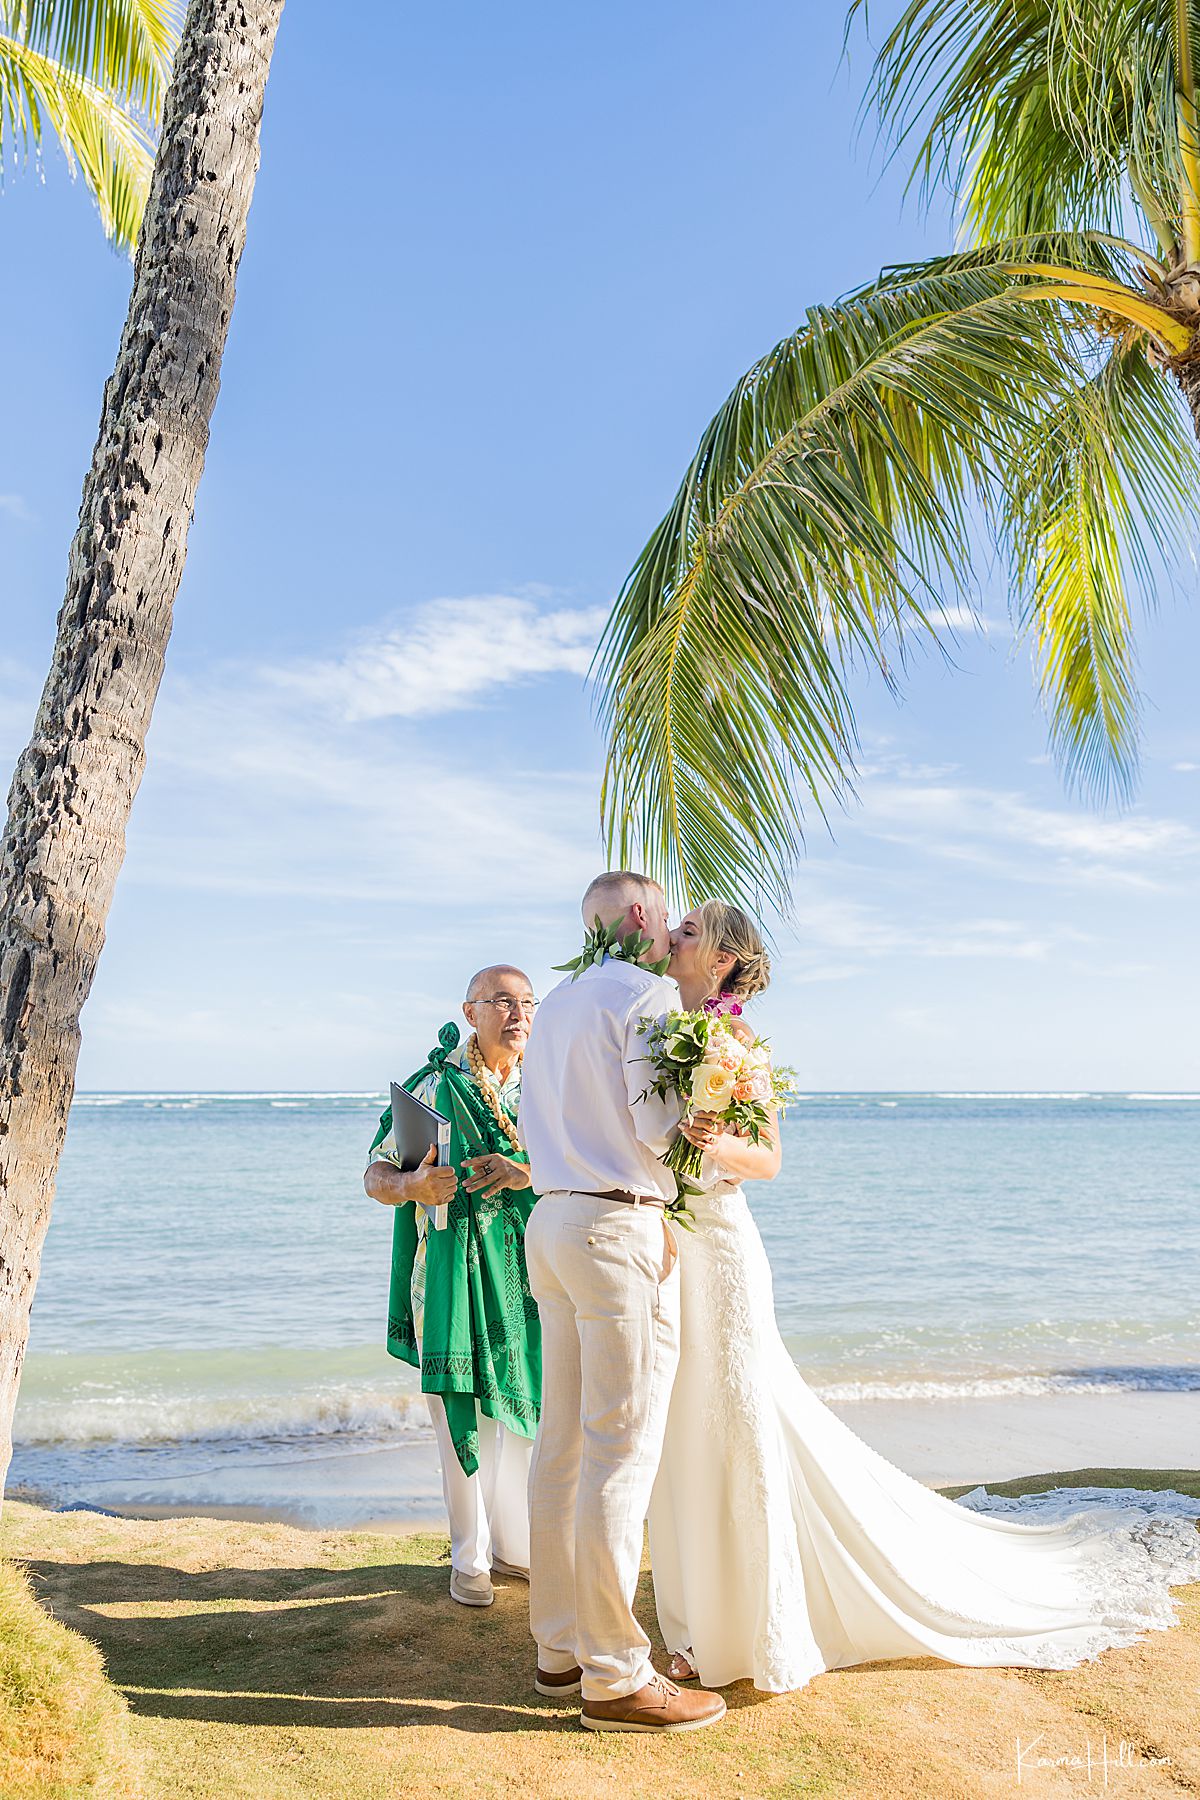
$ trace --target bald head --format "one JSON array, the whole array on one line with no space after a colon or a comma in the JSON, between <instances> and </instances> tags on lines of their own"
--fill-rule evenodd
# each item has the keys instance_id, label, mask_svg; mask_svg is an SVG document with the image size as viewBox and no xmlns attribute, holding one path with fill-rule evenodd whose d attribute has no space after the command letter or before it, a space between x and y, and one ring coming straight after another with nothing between
<instances>
[{"instance_id":1,"label":"bald head","mask_svg":"<svg viewBox=\"0 0 1200 1800\"><path fill-rule=\"evenodd\" d=\"M529 1034L535 1002L532 986L526 974L514 965L496 964L482 968L471 978L463 1005L464 1015L474 1031L485 1062L493 1070L507 1073L521 1054Z\"/></svg>"},{"instance_id":2,"label":"bald head","mask_svg":"<svg viewBox=\"0 0 1200 1800\"><path fill-rule=\"evenodd\" d=\"M500 964L483 967L470 979L464 1000L470 1002L496 995L503 991L512 992L516 998L533 991L528 978L523 971L513 965ZM514 981L518 984L515 988L504 986Z\"/></svg>"}]
</instances>

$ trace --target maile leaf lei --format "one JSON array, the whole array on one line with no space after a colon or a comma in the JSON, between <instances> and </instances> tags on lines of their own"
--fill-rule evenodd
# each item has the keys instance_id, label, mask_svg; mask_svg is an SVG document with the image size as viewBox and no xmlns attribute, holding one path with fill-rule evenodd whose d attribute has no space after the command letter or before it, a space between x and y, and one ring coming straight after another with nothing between
<instances>
[{"instance_id":1,"label":"maile leaf lei","mask_svg":"<svg viewBox=\"0 0 1200 1800\"><path fill-rule=\"evenodd\" d=\"M598 914L586 933L583 948L579 956L564 964L555 966L555 972L570 972L573 981L587 968L600 963L607 957L628 962L658 976L665 974L670 961L669 955L659 961L649 962L643 960L652 943L652 939L635 931L619 936L617 922L605 926Z\"/></svg>"}]
</instances>

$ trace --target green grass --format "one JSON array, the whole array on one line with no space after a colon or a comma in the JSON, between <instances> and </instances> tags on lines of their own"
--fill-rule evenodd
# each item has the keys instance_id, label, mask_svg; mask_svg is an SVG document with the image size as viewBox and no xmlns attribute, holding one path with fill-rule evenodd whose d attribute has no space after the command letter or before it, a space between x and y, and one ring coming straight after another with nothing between
<instances>
[{"instance_id":1,"label":"green grass","mask_svg":"<svg viewBox=\"0 0 1200 1800\"><path fill-rule=\"evenodd\" d=\"M1108 1468L1064 1471L1019 1478L1003 1482L989 1481L985 1484L990 1494L1013 1497L1046 1490L1053 1487L1123 1487L1159 1491L1174 1490L1189 1496L1200 1498L1200 1470L1149 1470ZM938 1491L950 1498L958 1498L980 1483L944 1487Z\"/></svg>"},{"instance_id":2,"label":"green grass","mask_svg":"<svg viewBox=\"0 0 1200 1800\"><path fill-rule=\"evenodd\" d=\"M554 1704L534 1696L525 1586L501 1581L491 1610L460 1609L448 1599L447 1541L438 1534L305 1533L286 1526L207 1519L127 1520L86 1513L54 1514L10 1501L3 1515L3 1550L28 1570L40 1607L10 1564L0 1591L6 1678L0 1744L8 1761L0 1778L2 1800L131 1795L151 1800L397 1800L404 1796L536 1796L538 1800L818 1796L941 1800L1015 1793L1015 1739L1035 1736L1065 1753L1124 1740L1143 1760L1119 1770L1122 1800L1200 1792L1200 1586L1178 1590L1183 1625L1068 1672L963 1669L929 1659L877 1664L826 1674L795 1695L766 1698L744 1683L727 1690L729 1719L708 1732L667 1740L585 1734L577 1728L577 1701ZM1062 1485L1170 1485L1200 1495L1200 1471L1091 1470L1060 1473L1003 1485L1009 1493ZM1068 1768L1027 1770L1022 1790L1039 1797L1086 1793ZM641 1592L641 1617L654 1619L648 1579Z\"/></svg>"}]
</instances>

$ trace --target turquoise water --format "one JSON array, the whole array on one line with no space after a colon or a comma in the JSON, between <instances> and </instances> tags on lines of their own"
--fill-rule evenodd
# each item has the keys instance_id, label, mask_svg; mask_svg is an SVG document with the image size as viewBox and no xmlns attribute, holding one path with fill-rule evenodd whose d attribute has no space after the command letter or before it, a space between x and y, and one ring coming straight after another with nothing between
<instances>
[{"instance_id":1,"label":"turquoise water","mask_svg":"<svg viewBox=\"0 0 1200 1800\"><path fill-rule=\"evenodd\" d=\"M410 1373L383 1352L391 1216L363 1195L360 1174L383 1098L380 1094L80 1095L73 1110L39 1288L17 1422L13 1482L62 1500L101 1476L267 1453L289 1456L400 1441L426 1424ZM1200 1095L807 1095L788 1114L783 1175L749 1194L773 1265L778 1319L801 1371L826 1400L1116 1389L1200 1389Z\"/></svg>"}]
</instances>

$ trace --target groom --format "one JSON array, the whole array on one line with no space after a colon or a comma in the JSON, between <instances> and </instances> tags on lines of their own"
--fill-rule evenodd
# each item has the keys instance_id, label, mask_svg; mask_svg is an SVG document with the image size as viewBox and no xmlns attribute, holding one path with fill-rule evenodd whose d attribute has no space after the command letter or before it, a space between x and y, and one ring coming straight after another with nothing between
<instances>
[{"instance_id":1,"label":"groom","mask_svg":"<svg viewBox=\"0 0 1200 1800\"><path fill-rule=\"evenodd\" d=\"M714 1693L681 1690L652 1668L647 1637L633 1613L649 1499L661 1455L669 1399L679 1357L679 1272L664 1203L675 1195L674 1177L661 1162L679 1120L679 1104L641 1095L647 1083L642 1025L680 1005L676 984L660 977L670 951L665 897L658 885L642 875L615 871L596 878L583 898L586 945L575 972L542 1002L526 1048L519 1124L538 1200L524 1238L529 1280L541 1319L543 1350L542 1418L530 1472L531 1628L539 1649L535 1690L558 1696L582 1690L582 1725L597 1730L668 1732L697 1729L724 1716L726 1703Z\"/></svg>"}]
</instances>

